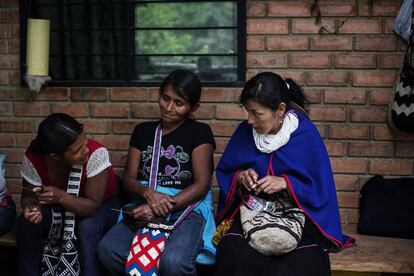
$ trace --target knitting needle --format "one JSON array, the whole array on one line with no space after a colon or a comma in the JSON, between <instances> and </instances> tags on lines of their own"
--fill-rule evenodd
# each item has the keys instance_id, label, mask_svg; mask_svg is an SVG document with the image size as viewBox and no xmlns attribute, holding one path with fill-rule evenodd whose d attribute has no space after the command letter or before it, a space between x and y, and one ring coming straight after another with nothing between
<instances>
[{"instance_id":1,"label":"knitting needle","mask_svg":"<svg viewBox=\"0 0 414 276\"><path fill-rule=\"evenodd\" d=\"M131 212L122 210L122 209L111 208L111 210L120 212L128 214L131 214Z\"/></svg>"}]
</instances>

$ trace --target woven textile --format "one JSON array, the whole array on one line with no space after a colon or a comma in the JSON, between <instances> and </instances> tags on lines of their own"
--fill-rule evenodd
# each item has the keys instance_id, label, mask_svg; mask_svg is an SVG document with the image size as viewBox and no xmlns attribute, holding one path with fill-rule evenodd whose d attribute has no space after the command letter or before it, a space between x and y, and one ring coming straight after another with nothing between
<instances>
[{"instance_id":1,"label":"woven textile","mask_svg":"<svg viewBox=\"0 0 414 276\"><path fill-rule=\"evenodd\" d=\"M75 234L75 216L72 212L64 211L60 206L56 205L52 207L52 225L48 237L44 242L41 270L41 276L77 276L81 274L80 267L76 245L77 241ZM67 193L76 196L78 196L83 166L81 165L74 165L70 172L67 189Z\"/></svg>"}]
</instances>

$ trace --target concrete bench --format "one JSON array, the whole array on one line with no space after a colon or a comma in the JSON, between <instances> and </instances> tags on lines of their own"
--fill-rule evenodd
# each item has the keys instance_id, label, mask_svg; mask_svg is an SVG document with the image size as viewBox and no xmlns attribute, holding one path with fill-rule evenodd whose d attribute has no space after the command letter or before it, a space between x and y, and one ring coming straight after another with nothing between
<instances>
[{"instance_id":1,"label":"concrete bench","mask_svg":"<svg viewBox=\"0 0 414 276\"><path fill-rule=\"evenodd\" d=\"M344 231L346 234L356 238L357 246L346 249L338 253L330 253L332 275L339 276L363 275L368 276L380 275L383 273L391 273L414 274L414 240L372 236L357 234L355 227L345 227Z\"/></svg>"},{"instance_id":2,"label":"concrete bench","mask_svg":"<svg viewBox=\"0 0 414 276\"><path fill-rule=\"evenodd\" d=\"M337 253L330 253L332 276L379 276L383 273L393 273L414 274L414 240L392 238L372 236L362 235L356 234L355 226L344 228L344 232L348 235L355 237L357 240L357 246L349 248ZM0 238L0 245L5 246L16 246L16 227L11 232Z\"/></svg>"}]
</instances>

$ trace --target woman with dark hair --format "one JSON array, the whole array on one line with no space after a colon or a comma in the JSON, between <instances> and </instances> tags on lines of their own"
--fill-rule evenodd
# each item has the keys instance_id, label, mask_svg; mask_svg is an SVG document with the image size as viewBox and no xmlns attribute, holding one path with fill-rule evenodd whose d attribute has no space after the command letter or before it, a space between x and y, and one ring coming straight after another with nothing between
<instances>
[{"instance_id":1,"label":"woman with dark hair","mask_svg":"<svg viewBox=\"0 0 414 276\"><path fill-rule=\"evenodd\" d=\"M210 127L191 118L191 113L198 109L201 92L201 85L197 76L189 70L175 70L166 77L160 88L158 104L161 116L160 120L138 124L132 133L126 167L123 179L125 193L138 202L126 216L139 224L132 228L126 224L127 220L121 221L110 230L100 243L98 253L101 261L113 275L122 275L126 271L128 275L142 275L135 272L141 268L152 275L158 270L163 275L196 275L196 261L205 264L214 262L215 249L211 242L212 234L215 228L212 206L212 195L210 186L213 169L213 152L216 144ZM153 249L153 253L143 254L141 248L132 246L143 227L149 222L159 221L163 217L170 223L176 225L167 239L158 264L158 258L161 248Z\"/></svg>"},{"instance_id":2,"label":"woman with dark hair","mask_svg":"<svg viewBox=\"0 0 414 276\"><path fill-rule=\"evenodd\" d=\"M21 201L23 213L19 220L17 237L18 249L19 275L102 275L102 270L97 258L96 248L99 241L106 232L116 221L118 215L110 209L122 206L117 193L116 176L110 162L108 150L97 142L87 138L82 125L69 115L61 113L55 113L50 115L40 123L36 137L24 154L21 169L21 173L23 180L23 189Z\"/></svg>"},{"instance_id":3,"label":"woman with dark hair","mask_svg":"<svg viewBox=\"0 0 414 276\"><path fill-rule=\"evenodd\" d=\"M310 120L304 108L306 100L301 88L291 79L285 80L278 75L270 72L264 72L257 75L247 82L240 96L240 101L248 113L248 119L240 124L231 138L216 169L216 173L220 191L218 210L218 222L227 222L227 228L218 243L216 263L218 275L330 275L329 249L339 249L350 244L354 241L342 234L334 181L327 151L317 129ZM262 226L255 225L251 228L248 214L261 212L294 219L294 228L287 229L285 233L290 233L299 243L287 246L288 239L275 241L270 241L266 244L259 240L253 240L254 231L260 231ZM272 226L276 231L285 230L282 226Z\"/></svg>"}]
</instances>

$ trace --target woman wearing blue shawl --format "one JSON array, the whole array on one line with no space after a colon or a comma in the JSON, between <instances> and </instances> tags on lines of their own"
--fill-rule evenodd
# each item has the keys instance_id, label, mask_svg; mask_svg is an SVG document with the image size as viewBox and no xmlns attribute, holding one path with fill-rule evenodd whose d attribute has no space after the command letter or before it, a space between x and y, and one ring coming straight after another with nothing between
<instances>
[{"instance_id":1,"label":"woman wearing blue shawl","mask_svg":"<svg viewBox=\"0 0 414 276\"><path fill-rule=\"evenodd\" d=\"M231 138L216 169L216 173L220 191L218 210L218 222L231 221L230 228L218 243L216 261L218 275L330 275L329 250L337 250L352 245L354 240L342 234L338 205L332 171L326 149L317 129L310 120L303 109L306 99L300 87L291 79L284 80L278 75L268 71L257 75L247 82L241 94L240 101L248 113L248 120L241 123ZM243 230L238 209L242 204L247 192L249 198L257 198L263 202L274 202L283 198L304 213L305 221L301 238L297 247L288 253L276 256L265 256L250 246Z\"/></svg>"}]
</instances>

